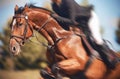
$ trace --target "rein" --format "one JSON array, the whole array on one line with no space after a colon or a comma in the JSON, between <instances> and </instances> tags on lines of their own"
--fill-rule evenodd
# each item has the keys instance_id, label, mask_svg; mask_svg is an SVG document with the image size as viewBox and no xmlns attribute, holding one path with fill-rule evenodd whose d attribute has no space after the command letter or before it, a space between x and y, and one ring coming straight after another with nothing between
<instances>
[{"instance_id":1,"label":"rein","mask_svg":"<svg viewBox=\"0 0 120 79\"><path fill-rule=\"evenodd\" d=\"M50 49L52 45L48 45L40 41L39 40L36 34L34 32L34 35L39 43L33 42L31 39L30 41L37 44L44 46ZM37 31L38 31L38 32L42 30L50 20L51 17L49 17L42 25Z\"/></svg>"},{"instance_id":2,"label":"rein","mask_svg":"<svg viewBox=\"0 0 120 79\"><path fill-rule=\"evenodd\" d=\"M42 25L37 31L38 31L38 32L42 30L40 29L43 29L50 20L51 17L49 17Z\"/></svg>"}]
</instances>

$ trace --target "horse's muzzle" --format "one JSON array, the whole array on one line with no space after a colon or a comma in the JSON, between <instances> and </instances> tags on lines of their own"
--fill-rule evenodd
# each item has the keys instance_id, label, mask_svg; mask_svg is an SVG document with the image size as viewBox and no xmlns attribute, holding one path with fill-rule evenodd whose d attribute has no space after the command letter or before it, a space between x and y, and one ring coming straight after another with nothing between
<instances>
[{"instance_id":1,"label":"horse's muzzle","mask_svg":"<svg viewBox=\"0 0 120 79\"><path fill-rule=\"evenodd\" d=\"M16 56L17 54L18 56L21 51L20 45L19 44L16 40L12 39L10 39L10 43L9 47L10 51L12 54L12 55Z\"/></svg>"}]
</instances>

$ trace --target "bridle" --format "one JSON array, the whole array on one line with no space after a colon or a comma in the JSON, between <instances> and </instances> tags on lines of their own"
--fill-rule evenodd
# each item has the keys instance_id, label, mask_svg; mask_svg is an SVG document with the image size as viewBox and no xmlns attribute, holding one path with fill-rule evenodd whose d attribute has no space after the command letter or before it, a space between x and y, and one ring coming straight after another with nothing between
<instances>
[{"instance_id":1,"label":"bridle","mask_svg":"<svg viewBox=\"0 0 120 79\"><path fill-rule=\"evenodd\" d=\"M13 31L13 22L15 18L24 18L26 22L25 28L22 36L18 36L18 35L11 34L11 37L9 38L14 38L20 45L21 43L22 42L25 42L27 39L26 35L27 33L27 28L29 27L33 33L33 28L29 25L28 20L28 16L26 15L22 15L18 16L17 15L13 16L13 17L11 26ZM15 38L23 39L22 40L22 41L20 42Z\"/></svg>"},{"instance_id":2,"label":"bridle","mask_svg":"<svg viewBox=\"0 0 120 79\"><path fill-rule=\"evenodd\" d=\"M17 15L13 16L12 22L11 26L13 31L13 23L14 19L19 18L24 18L26 22L25 28L22 36L15 35L11 34L10 38L12 38L16 40L19 44L21 47L21 42L24 42L24 44L29 37L26 37L27 31L28 26L31 30L32 32L32 37L33 36L35 35L35 36L39 43L42 43L40 44L46 47L48 47L48 45L44 44L44 43L39 41L36 35L37 34L33 34L34 33L33 30L33 29L30 25L28 21L28 16L25 14L18 16ZM46 25L50 20L51 17L49 17L42 25L37 31L41 31ZM16 38L22 39L22 41L18 41Z\"/></svg>"}]
</instances>

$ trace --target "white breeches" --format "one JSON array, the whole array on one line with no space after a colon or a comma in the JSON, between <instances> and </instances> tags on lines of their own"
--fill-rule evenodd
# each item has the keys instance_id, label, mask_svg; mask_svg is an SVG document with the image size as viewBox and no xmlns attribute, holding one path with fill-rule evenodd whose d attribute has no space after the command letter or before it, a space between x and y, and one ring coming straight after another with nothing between
<instances>
[{"instance_id":1,"label":"white breeches","mask_svg":"<svg viewBox=\"0 0 120 79\"><path fill-rule=\"evenodd\" d=\"M100 45L102 45L104 42L102 39L100 32L100 27L99 20L95 12L93 11L91 11L91 17L88 23L88 25L92 34L93 38L94 38L96 43Z\"/></svg>"}]
</instances>

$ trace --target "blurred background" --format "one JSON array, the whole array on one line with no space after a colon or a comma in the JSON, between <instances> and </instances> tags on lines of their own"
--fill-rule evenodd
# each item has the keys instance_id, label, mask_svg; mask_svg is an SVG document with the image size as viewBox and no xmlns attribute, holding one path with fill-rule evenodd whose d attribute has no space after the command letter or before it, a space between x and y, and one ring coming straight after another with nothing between
<instances>
[{"instance_id":1,"label":"blurred background","mask_svg":"<svg viewBox=\"0 0 120 79\"><path fill-rule=\"evenodd\" d=\"M31 42L27 42L25 46L22 49L22 54L16 57L12 57L10 54L8 47L9 46L10 30L9 26L11 22L11 19L14 14L14 9L15 5L22 6L23 6L27 3L33 3L37 6L43 7L51 10L51 1L49 0L0 0L0 19L1 17L0 24L0 62L0 79L39 79L40 77L39 72L40 72L39 70L47 66L47 61L45 56L46 48L43 46L37 45ZM75 0L77 3L83 6L86 6L90 4L94 5L94 9L98 16L101 24L101 34L103 38L104 39L108 40L112 43L112 47L111 45L109 46L117 52L115 53L120 53L120 9L119 11L120 5L120 0ZM48 43L47 42L44 37L43 37L39 34L36 35L41 38L43 39L39 39L40 41L44 42ZM34 38L32 38L32 40L37 42L38 41Z\"/></svg>"}]
</instances>

